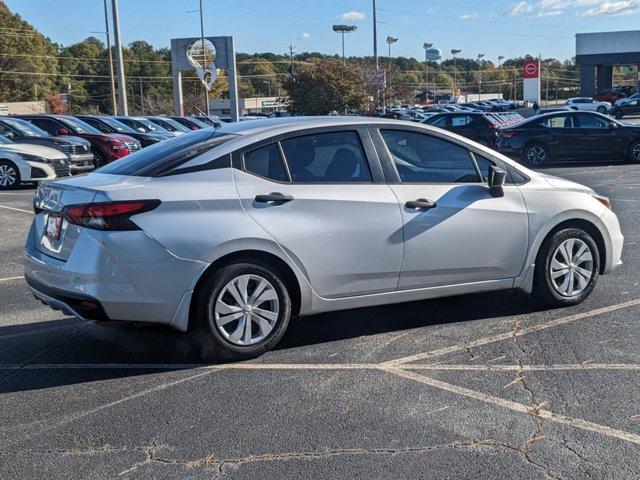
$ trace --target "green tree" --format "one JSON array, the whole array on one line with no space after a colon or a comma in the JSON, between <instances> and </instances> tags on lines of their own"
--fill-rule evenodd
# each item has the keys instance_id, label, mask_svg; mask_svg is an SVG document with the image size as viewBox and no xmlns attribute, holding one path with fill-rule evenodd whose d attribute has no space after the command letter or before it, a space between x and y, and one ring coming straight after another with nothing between
<instances>
[{"instance_id":1,"label":"green tree","mask_svg":"<svg viewBox=\"0 0 640 480\"><path fill-rule=\"evenodd\" d=\"M335 110L341 112L347 109L362 109L367 101L367 93L362 79L358 72L351 66L344 66L341 62L324 60L297 66L296 74L286 79L283 85L290 102L290 110L295 113L309 115L325 115Z\"/></svg>"}]
</instances>

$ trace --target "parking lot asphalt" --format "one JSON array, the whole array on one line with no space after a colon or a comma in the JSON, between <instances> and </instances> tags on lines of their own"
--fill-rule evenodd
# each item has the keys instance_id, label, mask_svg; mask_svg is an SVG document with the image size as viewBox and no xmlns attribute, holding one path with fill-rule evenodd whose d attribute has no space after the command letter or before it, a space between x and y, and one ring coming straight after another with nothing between
<instances>
[{"instance_id":1,"label":"parking lot asphalt","mask_svg":"<svg viewBox=\"0 0 640 480\"><path fill-rule=\"evenodd\" d=\"M625 234L624 266L601 279L592 296L579 307L544 311L520 293L502 292L339 312L298 319L277 349L250 363L222 365L198 365L185 335L158 328L103 327L60 315L34 300L22 279L21 248L31 220L32 188L0 193L0 408L0 478L414 478L418 479L479 478L640 478L640 325L640 280L637 274L640 262L640 165L601 162L559 165L544 171L588 185L611 198Z\"/></svg>"}]
</instances>

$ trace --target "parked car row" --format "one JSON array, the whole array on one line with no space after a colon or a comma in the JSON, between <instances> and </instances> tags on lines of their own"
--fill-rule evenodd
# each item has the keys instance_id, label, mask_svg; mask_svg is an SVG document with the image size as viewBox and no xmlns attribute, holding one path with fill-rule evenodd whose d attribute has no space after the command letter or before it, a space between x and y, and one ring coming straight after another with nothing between
<instances>
[{"instance_id":1,"label":"parked car row","mask_svg":"<svg viewBox=\"0 0 640 480\"><path fill-rule=\"evenodd\" d=\"M44 114L36 115L0 116L0 189L10 189L25 183L85 173L117 160L148 146L185 133L204 128L218 127L222 124L216 117L175 117L153 116L148 117L91 115L57 115Z\"/></svg>"},{"instance_id":2,"label":"parked car row","mask_svg":"<svg viewBox=\"0 0 640 480\"><path fill-rule=\"evenodd\" d=\"M471 111L469 112L455 112L437 113L424 120L422 123L447 130L468 138L488 147L493 147L499 138L499 133L500 129L520 122L525 119L519 114L515 112L505 113L493 113L475 112Z\"/></svg>"}]
</instances>

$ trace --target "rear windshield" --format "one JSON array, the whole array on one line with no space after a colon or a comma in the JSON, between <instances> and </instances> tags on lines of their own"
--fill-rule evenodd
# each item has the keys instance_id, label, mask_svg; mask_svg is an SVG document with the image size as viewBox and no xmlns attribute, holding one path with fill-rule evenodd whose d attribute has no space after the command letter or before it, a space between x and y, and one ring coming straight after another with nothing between
<instances>
[{"instance_id":1,"label":"rear windshield","mask_svg":"<svg viewBox=\"0 0 640 480\"><path fill-rule=\"evenodd\" d=\"M148 176L153 177L163 175L207 151L232 139L235 135L218 132L210 129L203 129L186 134L152 145L109 164L96 171L107 174L135 176Z\"/></svg>"}]
</instances>

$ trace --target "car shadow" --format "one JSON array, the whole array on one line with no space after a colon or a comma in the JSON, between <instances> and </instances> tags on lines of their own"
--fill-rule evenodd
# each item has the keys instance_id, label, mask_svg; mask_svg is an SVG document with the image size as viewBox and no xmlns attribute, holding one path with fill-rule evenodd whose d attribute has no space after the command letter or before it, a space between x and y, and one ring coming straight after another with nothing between
<instances>
[{"instance_id":1,"label":"car shadow","mask_svg":"<svg viewBox=\"0 0 640 480\"><path fill-rule=\"evenodd\" d=\"M0 351L4 352L0 358L0 393L34 390L97 381L129 377L201 367L203 363L201 352L191 336L162 327L102 326L69 318L58 320L0 327ZM439 325L457 323L531 313L540 310L524 293L516 291L496 292L334 312L295 319L283 339L272 354L276 362L279 351L361 337ZM33 368L39 364L45 367Z\"/></svg>"}]
</instances>

